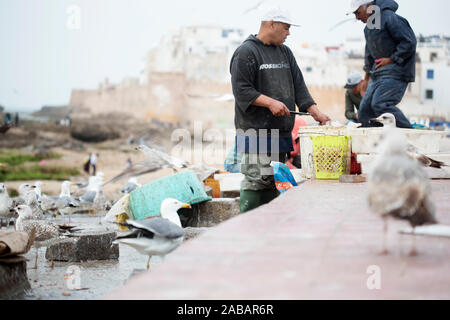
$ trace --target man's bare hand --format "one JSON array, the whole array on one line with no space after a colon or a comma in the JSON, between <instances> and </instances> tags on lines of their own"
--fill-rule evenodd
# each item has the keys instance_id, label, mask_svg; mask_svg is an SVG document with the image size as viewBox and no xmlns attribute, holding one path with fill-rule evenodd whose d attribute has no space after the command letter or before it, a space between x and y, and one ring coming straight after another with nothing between
<instances>
[{"instance_id":1,"label":"man's bare hand","mask_svg":"<svg viewBox=\"0 0 450 320\"><path fill-rule=\"evenodd\" d=\"M385 66L394 63L392 62L394 61L389 58L381 58L375 61L377 63L376 68L376 70Z\"/></svg>"},{"instance_id":2,"label":"man's bare hand","mask_svg":"<svg viewBox=\"0 0 450 320\"><path fill-rule=\"evenodd\" d=\"M280 102L281 101L274 100L273 103L270 104L269 109L272 113L273 115L277 117L290 116L290 112L289 110L284 103Z\"/></svg>"},{"instance_id":3,"label":"man's bare hand","mask_svg":"<svg viewBox=\"0 0 450 320\"><path fill-rule=\"evenodd\" d=\"M320 111L317 106L318 105L313 105L307 109L308 113L310 113L316 121L320 122L321 125L326 125L327 122L331 121L331 118L325 114Z\"/></svg>"}]
</instances>

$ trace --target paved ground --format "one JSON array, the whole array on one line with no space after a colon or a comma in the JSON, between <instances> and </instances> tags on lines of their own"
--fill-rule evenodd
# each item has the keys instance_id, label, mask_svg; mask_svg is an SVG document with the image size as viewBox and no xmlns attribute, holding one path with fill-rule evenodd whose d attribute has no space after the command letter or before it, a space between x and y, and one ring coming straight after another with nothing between
<instances>
[{"instance_id":1,"label":"paved ground","mask_svg":"<svg viewBox=\"0 0 450 320\"><path fill-rule=\"evenodd\" d=\"M365 184L342 184L326 181L309 181L263 207L225 222L185 244L166 258L165 262L153 271L139 275L132 279L122 288L104 297L112 299L450 299L450 238L417 237L418 257L407 256L411 245L411 236L398 234L399 230L409 226L401 221L393 221L389 223L388 244L391 253L386 256L379 255L382 236L382 224L379 218L371 214L366 205ZM437 217L442 223L450 224L450 181L433 181L433 196L437 206ZM372 274L366 273L372 265L380 271L381 290L368 290L367 281Z\"/></svg>"}]
</instances>

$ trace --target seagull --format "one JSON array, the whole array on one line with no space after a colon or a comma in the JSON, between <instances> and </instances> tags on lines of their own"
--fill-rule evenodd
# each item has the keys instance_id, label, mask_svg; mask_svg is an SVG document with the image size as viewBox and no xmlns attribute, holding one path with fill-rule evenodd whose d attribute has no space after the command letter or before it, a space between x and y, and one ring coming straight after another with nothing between
<instances>
[{"instance_id":1,"label":"seagull","mask_svg":"<svg viewBox=\"0 0 450 320\"><path fill-rule=\"evenodd\" d=\"M2 220L4 216L7 220L8 223L8 218L10 219L12 215L11 210L13 206L13 202L11 198L10 198L6 187L4 183L0 183L0 229L2 225L1 220Z\"/></svg>"},{"instance_id":2,"label":"seagull","mask_svg":"<svg viewBox=\"0 0 450 320\"><path fill-rule=\"evenodd\" d=\"M60 214L64 216L67 214L69 215L69 223L71 222L70 219L70 214L72 213L73 209L79 207L79 203L71 196L70 191L71 181L64 181L61 185L61 192L57 200L56 201L56 205Z\"/></svg>"},{"instance_id":3,"label":"seagull","mask_svg":"<svg viewBox=\"0 0 450 320\"><path fill-rule=\"evenodd\" d=\"M67 234L67 230L71 231L75 231L75 229L69 228L70 229L64 228L50 221L39 219L33 219L33 213L31 208L27 205L20 205L14 208L14 210L19 216L16 222L16 230L27 232L31 238L34 238L34 246L36 250L35 265L32 269L37 269L38 251L39 248L45 246L49 246L62 240L63 235ZM53 261L52 266L53 268Z\"/></svg>"},{"instance_id":4,"label":"seagull","mask_svg":"<svg viewBox=\"0 0 450 320\"><path fill-rule=\"evenodd\" d=\"M140 253L144 255L148 255L147 270L150 268L150 258L155 255L163 257L177 248L182 243L184 236L184 232L177 211L181 208L190 208L190 205L171 198L163 200L161 207L161 217L152 218L139 221L128 220L124 223L119 223L119 225L123 225L133 230L132 232L126 235L117 237L116 240L119 243L125 244L134 248Z\"/></svg>"},{"instance_id":5,"label":"seagull","mask_svg":"<svg viewBox=\"0 0 450 320\"><path fill-rule=\"evenodd\" d=\"M89 210L89 215L91 215L91 210L97 193L102 183L101 178L96 176L90 177L89 184L89 185L86 193L79 197L78 200L81 204L86 204L90 205Z\"/></svg>"},{"instance_id":6,"label":"seagull","mask_svg":"<svg viewBox=\"0 0 450 320\"><path fill-rule=\"evenodd\" d=\"M180 159L179 159L159 150L149 147L143 144L142 144L135 148L142 152L146 157L145 161L134 164L130 168L125 170L115 177L105 183L105 185L109 183L114 182L127 177L134 177L138 176L159 170L163 168L171 167L175 172L176 169L187 168L187 163Z\"/></svg>"},{"instance_id":7,"label":"seagull","mask_svg":"<svg viewBox=\"0 0 450 320\"><path fill-rule=\"evenodd\" d=\"M121 192L123 194L128 194L135 190L143 185L139 184L136 177L133 177L128 180L128 182L122 187Z\"/></svg>"},{"instance_id":8,"label":"seagull","mask_svg":"<svg viewBox=\"0 0 450 320\"><path fill-rule=\"evenodd\" d=\"M24 204L30 207L32 211L32 218L35 219L44 219L44 215L42 209L40 208L40 204L36 198L35 187L29 184L22 184L21 186L20 184L18 191L19 191L19 195L23 202L22 204Z\"/></svg>"},{"instance_id":9,"label":"seagull","mask_svg":"<svg viewBox=\"0 0 450 320\"><path fill-rule=\"evenodd\" d=\"M101 224L100 214L101 215L102 215L108 211L111 207L111 203L107 199L105 196L102 183L101 185L100 183L94 199L92 209L93 207L93 216L95 216L97 212L99 215L99 224Z\"/></svg>"},{"instance_id":10,"label":"seagull","mask_svg":"<svg viewBox=\"0 0 450 320\"><path fill-rule=\"evenodd\" d=\"M380 151L376 159L368 176L368 203L371 210L383 219L384 223L383 233L384 232L382 253L387 254L386 244L387 218L391 217L408 221L414 229L417 226L428 224L436 224L437 222L434 216L435 209L430 198L431 192L431 188L428 177L423 167L416 161L408 156L406 138L402 132L396 128L387 128L386 136L379 146ZM410 255L416 255L415 244L415 238L413 238L413 245Z\"/></svg>"},{"instance_id":11,"label":"seagull","mask_svg":"<svg viewBox=\"0 0 450 320\"><path fill-rule=\"evenodd\" d=\"M440 169L444 166L448 166L443 162L435 160L420 153L416 147L408 142L407 147L407 153L409 157L418 161L425 167L431 167ZM394 115L390 113L386 113L375 119L371 120L383 124L384 128L396 128L396 120Z\"/></svg>"}]
</instances>

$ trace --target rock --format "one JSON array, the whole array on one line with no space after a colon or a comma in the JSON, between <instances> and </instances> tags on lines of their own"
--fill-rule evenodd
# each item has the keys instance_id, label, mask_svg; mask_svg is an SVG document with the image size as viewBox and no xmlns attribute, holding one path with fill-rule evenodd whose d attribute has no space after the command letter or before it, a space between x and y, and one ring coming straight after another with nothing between
<instances>
[{"instance_id":1,"label":"rock","mask_svg":"<svg viewBox=\"0 0 450 320\"><path fill-rule=\"evenodd\" d=\"M102 260L119 259L119 245L111 243L115 240L116 232L110 232L100 231L98 232L93 232L78 234L70 238L66 239L47 248L45 256L47 260L77 262L95 260Z\"/></svg>"},{"instance_id":2,"label":"rock","mask_svg":"<svg viewBox=\"0 0 450 320\"><path fill-rule=\"evenodd\" d=\"M189 240L198 236L202 233L210 229L211 228L203 227L197 228L191 227L188 227L184 228L185 235L184 236L184 241L185 241Z\"/></svg>"},{"instance_id":3,"label":"rock","mask_svg":"<svg viewBox=\"0 0 450 320\"><path fill-rule=\"evenodd\" d=\"M239 198L232 199L222 198L215 198L210 201L201 203L193 206L192 214L187 223L186 227L210 227L214 226L235 216L240 214Z\"/></svg>"},{"instance_id":4,"label":"rock","mask_svg":"<svg viewBox=\"0 0 450 320\"><path fill-rule=\"evenodd\" d=\"M93 142L91 143L103 142L109 140L120 138L120 134L104 125L102 125L95 123L74 123L71 127L70 133L72 137L78 140L85 142Z\"/></svg>"},{"instance_id":5,"label":"rock","mask_svg":"<svg viewBox=\"0 0 450 320\"><path fill-rule=\"evenodd\" d=\"M0 300L13 299L18 299L25 295L26 291L31 289L31 287L27 277L26 259L22 257L15 256L13 257L0 259Z\"/></svg>"}]
</instances>

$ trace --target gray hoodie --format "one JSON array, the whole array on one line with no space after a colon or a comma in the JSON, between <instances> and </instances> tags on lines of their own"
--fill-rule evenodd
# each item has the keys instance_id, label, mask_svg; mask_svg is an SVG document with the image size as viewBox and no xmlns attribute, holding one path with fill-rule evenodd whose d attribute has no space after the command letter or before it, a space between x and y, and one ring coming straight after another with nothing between
<instances>
[{"instance_id":1,"label":"gray hoodie","mask_svg":"<svg viewBox=\"0 0 450 320\"><path fill-rule=\"evenodd\" d=\"M267 45L251 34L235 52L232 58L230 68L233 93L235 97L235 123L236 129L241 129L245 131L249 129L280 129L280 137L290 137L294 126L295 116L285 117L276 117L266 108L255 106L251 104L262 94L283 102L289 110L294 111L296 104L300 111L306 112L306 109L315 103L308 90L294 56L290 49L284 45L279 46Z\"/></svg>"},{"instance_id":2,"label":"gray hoodie","mask_svg":"<svg viewBox=\"0 0 450 320\"><path fill-rule=\"evenodd\" d=\"M379 6L381 10L381 29L371 28L367 25L364 31L366 40L365 63L364 70L368 73L377 78L389 78L401 80L407 82L415 82L415 76L416 49L417 41L414 32L406 19L396 14L399 5L393 0L375 0L374 5ZM381 58L390 58L395 62L375 71L376 60Z\"/></svg>"}]
</instances>

